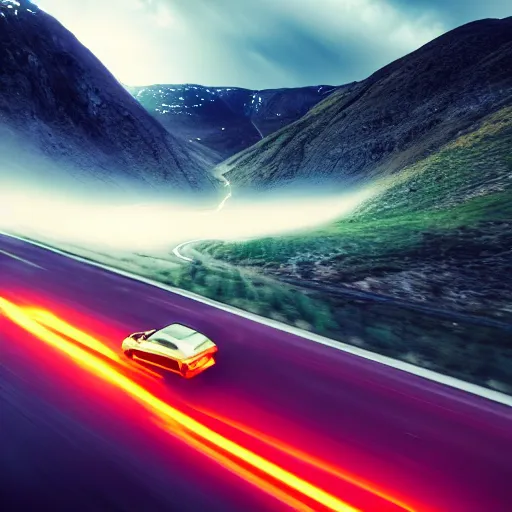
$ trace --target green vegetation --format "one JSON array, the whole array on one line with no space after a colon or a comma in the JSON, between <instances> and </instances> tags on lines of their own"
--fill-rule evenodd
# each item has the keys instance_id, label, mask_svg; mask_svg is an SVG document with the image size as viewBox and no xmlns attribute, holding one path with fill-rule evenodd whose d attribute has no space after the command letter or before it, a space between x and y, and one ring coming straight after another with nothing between
<instances>
[{"instance_id":1,"label":"green vegetation","mask_svg":"<svg viewBox=\"0 0 512 512\"><path fill-rule=\"evenodd\" d=\"M320 256L332 253L369 254L385 254L390 250L390 241L393 251L413 245L421 240L420 232L425 229L434 230L450 230L487 221L512 219L512 178L510 173L512 166L512 108L507 108L492 116L476 131L461 137L437 153L406 169L396 176L383 180L379 185L383 191L376 199L364 205L350 217L323 228L297 235L260 239L242 243L208 244L210 251L215 257L238 262L249 259L251 264L263 264L274 261L281 262L302 252L314 254Z\"/></svg>"},{"instance_id":2,"label":"green vegetation","mask_svg":"<svg viewBox=\"0 0 512 512\"><path fill-rule=\"evenodd\" d=\"M194 254L196 261L189 263L178 262L169 256L120 252L105 253L34 237L27 237L58 248L62 251L115 268L158 281L247 311L301 328L333 337L339 327L334 320L334 315L328 303L310 293L303 293L292 287L252 272L215 262L198 254ZM27 236L19 232L20 236Z\"/></svg>"},{"instance_id":3,"label":"green vegetation","mask_svg":"<svg viewBox=\"0 0 512 512\"><path fill-rule=\"evenodd\" d=\"M298 292L290 286L284 286L276 281L229 266L223 266L198 260L190 264L180 265L171 272L165 270L158 272L151 270L149 276L157 280L236 307L257 314L290 324L305 329L320 332L326 335L332 335L337 327L333 319L333 315L328 304L309 295Z\"/></svg>"},{"instance_id":4,"label":"green vegetation","mask_svg":"<svg viewBox=\"0 0 512 512\"><path fill-rule=\"evenodd\" d=\"M456 263L457 258L465 262L471 257L473 265L481 264L481 270L495 272L510 259L512 215L512 182L510 170L510 149L512 145L512 109L504 109L489 118L476 130L460 137L437 153L379 183L382 193L375 199L365 204L350 217L316 230L288 236L267 238L237 243L205 243L198 248L215 258L234 264L264 269L276 275L312 279L331 284L356 282L369 276L383 276L422 266Z\"/></svg>"},{"instance_id":5,"label":"green vegetation","mask_svg":"<svg viewBox=\"0 0 512 512\"><path fill-rule=\"evenodd\" d=\"M482 384L512 390L512 330L477 326L443 319L388 304L342 299L332 289L351 289L391 296L409 303L423 305L484 318L492 317L510 325L512 318L512 159L512 108L505 108L486 119L477 127L417 163L379 181L376 186L382 191L377 197L363 205L351 216L315 230L291 235L228 243L210 242L195 246L198 251L226 264L261 272L285 282L314 289L316 298L329 306L332 315L330 322L338 326L332 336L379 352Z\"/></svg>"},{"instance_id":6,"label":"green vegetation","mask_svg":"<svg viewBox=\"0 0 512 512\"><path fill-rule=\"evenodd\" d=\"M199 249L227 262L276 270L281 264L297 268L297 276L309 277L300 272L301 265L306 271L310 262L315 262L320 270L332 265L338 273L336 277L328 272L329 282L334 277L339 281L353 281L364 277L403 269L404 258L425 257L442 257L463 242L470 243L473 251L487 251L490 243L496 245L497 249L505 251L512 243L510 235L501 228L496 229L496 223L501 221L507 226L512 217L512 190L490 196L478 197L448 210L405 213L398 218L392 217L344 222L340 222L327 229L301 235L268 238L241 243L204 243Z\"/></svg>"},{"instance_id":7,"label":"green vegetation","mask_svg":"<svg viewBox=\"0 0 512 512\"><path fill-rule=\"evenodd\" d=\"M501 110L485 119L477 129L459 137L439 151L383 182L384 193L376 200L364 205L354 217L359 220L366 220L382 216L395 217L414 212L429 212L449 209L474 197L491 195L511 188L512 130L512 107ZM512 206L508 205L508 212L488 211L486 217L491 218L497 215L510 218ZM477 220L474 216L464 220Z\"/></svg>"}]
</instances>

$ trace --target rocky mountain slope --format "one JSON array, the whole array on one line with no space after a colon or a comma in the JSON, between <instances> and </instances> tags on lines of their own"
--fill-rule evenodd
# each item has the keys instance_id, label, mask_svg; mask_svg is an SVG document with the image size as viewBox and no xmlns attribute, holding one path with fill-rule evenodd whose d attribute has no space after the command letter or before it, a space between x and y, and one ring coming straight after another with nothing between
<instances>
[{"instance_id":1,"label":"rocky mountain slope","mask_svg":"<svg viewBox=\"0 0 512 512\"><path fill-rule=\"evenodd\" d=\"M376 184L378 194L364 203L352 214L334 223L301 233L242 242L208 243L202 248L217 258L241 265L263 269L269 274L319 288L345 287L392 296L414 303L429 303L446 308L512 320L512 275L509 270L512 260L512 183L512 105L487 116L470 130L431 155L408 167L391 178Z\"/></svg>"},{"instance_id":2,"label":"rocky mountain slope","mask_svg":"<svg viewBox=\"0 0 512 512\"><path fill-rule=\"evenodd\" d=\"M218 168L237 188L249 187L262 190L292 183L334 182L341 186L356 185L383 175L389 175L427 155L455 137L478 120L511 101L512 81L512 18L490 19L473 22L446 33L418 50L394 62L352 87L337 90L302 118L221 164Z\"/></svg>"},{"instance_id":3,"label":"rocky mountain slope","mask_svg":"<svg viewBox=\"0 0 512 512\"><path fill-rule=\"evenodd\" d=\"M367 346L393 349L397 340L407 347L427 334L432 342L414 352L414 360L426 366L448 353L451 365L465 365L461 355L465 350L486 351L493 337L492 361L473 357L475 375L490 375L489 366L499 367L500 381L512 384L512 300L512 234L512 18L501 20L483 20L456 29L408 56L392 64L356 86L360 93L337 91L300 120L229 160L224 166L237 194L246 186L260 187L266 197L272 187L299 181L334 180L343 205L344 193L350 194L349 184L364 185L360 192L372 192L354 211L331 223L283 236L273 236L237 242L204 242L195 246L196 250L233 265L263 272L291 285L320 294L328 303L356 296L369 306L384 302L406 310L414 309L446 315L468 314L475 325L491 321L504 330L497 335L487 334L474 343L451 346L457 321L441 335L422 332L422 328L397 322L389 331L387 327L379 334L361 329L348 334L361 338ZM320 201L310 192L307 201ZM427 319L420 325L432 325L437 322Z\"/></svg>"},{"instance_id":4,"label":"rocky mountain slope","mask_svg":"<svg viewBox=\"0 0 512 512\"><path fill-rule=\"evenodd\" d=\"M153 191L176 191L182 193L197 191L213 192L214 186L207 170L211 165L211 153L201 148L187 147L167 132L115 79L96 57L56 20L27 0L0 0L0 155L0 180L4 184L28 182L35 186L49 187L66 186L70 188L89 185L95 192L105 187L132 189L146 186Z\"/></svg>"},{"instance_id":5,"label":"rocky mountain slope","mask_svg":"<svg viewBox=\"0 0 512 512\"><path fill-rule=\"evenodd\" d=\"M193 84L183 85L156 85L145 87L126 87L143 106L162 124L173 134L180 137L189 144L203 146L216 152L220 161L255 144L264 137L299 119L318 103L339 88L325 85L309 87L255 91L241 88L229 87L209 87Z\"/></svg>"}]
</instances>

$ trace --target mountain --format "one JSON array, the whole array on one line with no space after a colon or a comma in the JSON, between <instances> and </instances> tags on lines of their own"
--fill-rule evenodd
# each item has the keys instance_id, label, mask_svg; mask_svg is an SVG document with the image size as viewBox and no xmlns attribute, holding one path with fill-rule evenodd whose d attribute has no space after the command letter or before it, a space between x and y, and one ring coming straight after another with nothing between
<instances>
[{"instance_id":1,"label":"mountain","mask_svg":"<svg viewBox=\"0 0 512 512\"><path fill-rule=\"evenodd\" d=\"M341 304L338 311L342 317L345 297L361 296L371 303L378 298L387 302L449 315L455 312L471 315L475 322L490 318L507 326L508 332L484 333L478 344L494 338L496 346L510 339L512 282L512 84L512 18L474 22L447 33L417 51L383 68L350 91L336 91L302 118L217 167L231 181L235 199L251 188L261 190L265 199L275 190L280 199L284 194L284 186L304 182L310 186L300 200L309 204L323 204L311 184L331 181L330 202L339 201L340 207L357 202L351 210L329 223L283 235L235 242L204 242L194 248L216 259L258 271L303 289L313 290L330 303ZM426 333L399 320L377 332L353 333L375 348L389 345L391 338L406 343L431 335L433 347L440 338L433 330ZM429 361L437 354L425 345L414 356ZM454 350L450 364L457 364L455 356L465 349L466 337ZM454 338L445 332L442 339L451 344ZM375 320L365 316L365 326L373 326ZM506 378L512 383L510 364ZM294 212L284 210L283 217ZM383 314L379 321L388 322Z\"/></svg>"},{"instance_id":2,"label":"mountain","mask_svg":"<svg viewBox=\"0 0 512 512\"><path fill-rule=\"evenodd\" d=\"M354 86L337 90L300 119L219 165L217 171L224 174L236 187L264 190L290 184L330 182L341 188L361 184L375 178L392 174L426 156L471 127L476 122L512 100L512 18L475 21L446 33L414 52L390 64Z\"/></svg>"},{"instance_id":3,"label":"mountain","mask_svg":"<svg viewBox=\"0 0 512 512\"><path fill-rule=\"evenodd\" d=\"M195 84L183 84L181 85L156 85L144 87L126 87L129 92L173 134L181 138L189 144L203 146L216 152L220 161L253 145L266 136L299 119L318 103L339 88L323 85L311 87L263 90L259 91L233 87L208 87Z\"/></svg>"},{"instance_id":4,"label":"mountain","mask_svg":"<svg viewBox=\"0 0 512 512\"><path fill-rule=\"evenodd\" d=\"M209 193L214 191L213 181L207 171L212 164L212 153L205 149L188 147L171 135L133 98L92 53L55 19L27 0L0 0L0 165L0 179L4 184L25 183L48 188L65 187L72 189L88 186L93 191L146 188L152 192Z\"/></svg>"}]
</instances>

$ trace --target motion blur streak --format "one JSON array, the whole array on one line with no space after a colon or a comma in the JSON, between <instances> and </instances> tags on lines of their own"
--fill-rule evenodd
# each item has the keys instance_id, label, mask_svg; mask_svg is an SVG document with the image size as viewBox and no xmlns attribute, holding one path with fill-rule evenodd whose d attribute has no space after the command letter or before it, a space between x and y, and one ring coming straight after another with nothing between
<instances>
[{"instance_id":1,"label":"motion blur streak","mask_svg":"<svg viewBox=\"0 0 512 512\"><path fill-rule=\"evenodd\" d=\"M62 320L49 312L42 310L33 308L27 309L24 312L39 323L56 331L63 335L73 339L81 344L90 348L95 351L116 362L120 362L121 360L118 354L107 347L98 340Z\"/></svg>"},{"instance_id":2,"label":"motion blur streak","mask_svg":"<svg viewBox=\"0 0 512 512\"><path fill-rule=\"evenodd\" d=\"M182 438L190 445L227 469L255 485L260 489L275 497L295 510L301 512L315 512L313 509L296 499L290 496L276 486L255 475L248 470L244 468L224 455L220 454L186 432L182 432ZM161 425L164 429L169 430L169 425Z\"/></svg>"},{"instance_id":3,"label":"motion blur streak","mask_svg":"<svg viewBox=\"0 0 512 512\"><path fill-rule=\"evenodd\" d=\"M149 375L155 378L162 379L161 375L144 367L137 367L128 363L120 358L119 355L110 349L98 340L57 317L50 312L34 308L27 308L24 312L39 323L65 336L74 340L108 358L122 366L127 367L136 372L145 375Z\"/></svg>"},{"instance_id":4,"label":"motion blur streak","mask_svg":"<svg viewBox=\"0 0 512 512\"><path fill-rule=\"evenodd\" d=\"M181 429L185 429L189 434L216 447L237 458L261 472L323 506L327 509L338 512L362 512L357 509L284 469L243 447L229 440L157 398L142 387L120 373L106 363L44 327L28 315L24 310L0 296L0 307L8 318L15 323L48 344L61 351L73 359L78 365L123 390L162 419L177 424L180 428L168 431L189 443L188 437L180 436ZM284 489L278 494L273 494L274 498L282 500L284 494L291 499ZM266 487L261 489L269 493L273 487ZM245 479L245 471L236 473ZM216 460L220 462L226 457L222 455ZM250 483L255 483L253 474ZM235 470L235 465L231 465L231 470Z\"/></svg>"},{"instance_id":5,"label":"motion blur streak","mask_svg":"<svg viewBox=\"0 0 512 512\"><path fill-rule=\"evenodd\" d=\"M384 492L377 489L368 483L350 474L311 455L281 441L251 428L207 410L196 408L197 411L237 430L297 459L347 482L367 491L395 505L408 512L416 512L413 508Z\"/></svg>"}]
</instances>

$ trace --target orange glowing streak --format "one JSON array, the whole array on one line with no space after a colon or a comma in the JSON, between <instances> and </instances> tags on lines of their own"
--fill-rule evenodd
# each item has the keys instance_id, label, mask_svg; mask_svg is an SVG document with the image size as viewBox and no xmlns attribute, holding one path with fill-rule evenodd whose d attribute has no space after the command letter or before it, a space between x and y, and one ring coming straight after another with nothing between
<instances>
[{"instance_id":1,"label":"orange glowing streak","mask_svg":"<svg viewBox=\"0 0 512 512\"><path fill-rule=\"evenodd\" d=\"M231 472L236 474L265 492L278 499L295 510L301 512L315 512L314 510L297 499L290 496L276 486L256 475L252 473L224 455L217 452L189 434L184 431L180 434L180 438L196 449L204 454ZM163 428L167 429L166 425L162 425ZM177 433L174 429L172 433Z\"/></svg>"},{"instance_id":2,"label":"orange glowing streak","mask_svg":"<svg viewBox=\"0 0 512 512\"><path fill-rule=\"evenodd\" d=\"M26 308L25 312L39 323L69 338L71 338L85 346L99 353L124 367L128 367L138 373L151 375L156 378L163 378L161 375L146 368L136 368L120 358L118 354L93 337L80 330L49 312L40 309L32 308Z\"/></svg>"},{"instance_id":3,"label":"orange glowing streak","mask_svg":"<svg viewBox=\"0 0 512 512\"><path fill-rule=\"evenodd\" d=\"M112 360L119 363L121 360L118 354L93 337L89 335L57 317L51 313L43 310L32 308L24 310L31 318L35 319L38 323L46 326L54 330L67 337L71 338L85 346L86 346Z\"/></svg>"},{"instance_id":4,"label":"orange glowing streak","mask_svg":"<svg viewBox=\"0 0 512 512\"><path fill-rule=\"evenodd\" d=\"M21 308L0 297L0 305L7 317L20 326L43 341L63 352L77 362L81 367L92 371L105 380L121 389L148 408L162 417L174 421L196 436L205 440L262 472L331 510L338 512L362 512L357 509L284 469L213 431L195 420L160 400L140 386L115 370L106 363L44 327L25 314Z\"/></svg>"},{"instance_id":5,"label":"orange glowing streak","mask_svg":"<svg viewBox=\"0 0 512 512\"><path fill-rule=\"evenodd\" d=\"M176 371L169 369L169 368L152 361L141 358L140 359L137 355L133 355L133 360L142 362L142 363L150 365L157 367L166 371L169 371L175 373L180 373Z\"/></svg>"},{"instance_id":6,"label":"orange glowing streak","mask_svg":"<svg viewBox=\"0 0 512 512\"><path fill-rule=\"evenodd\" d=\"M399 507L408 512L416 512L411 506L398 500L392 496L375 488L365 481L339 469L335 466L325 462L320 459L280 441L268 435L227 418L207 410L195 407L195 410L202 413L211 418L223 423L272 447L282 452L310 465L371 493Z\"/></svg>"},{"instance_id":7,"label":"orange glowing streak","mask_svg":"<svg viewBox=\"0 0 512 512\"><path fill-rule=\"evenodd\" d=\"M122 363L127 366L131 369L131 370L141 374L148 375L155 378L160 379L164 379L163 375L153 371L148 368L142 367L135 367L135 365L131 365L130 363Z\"/></svg>"}]
</instances>

